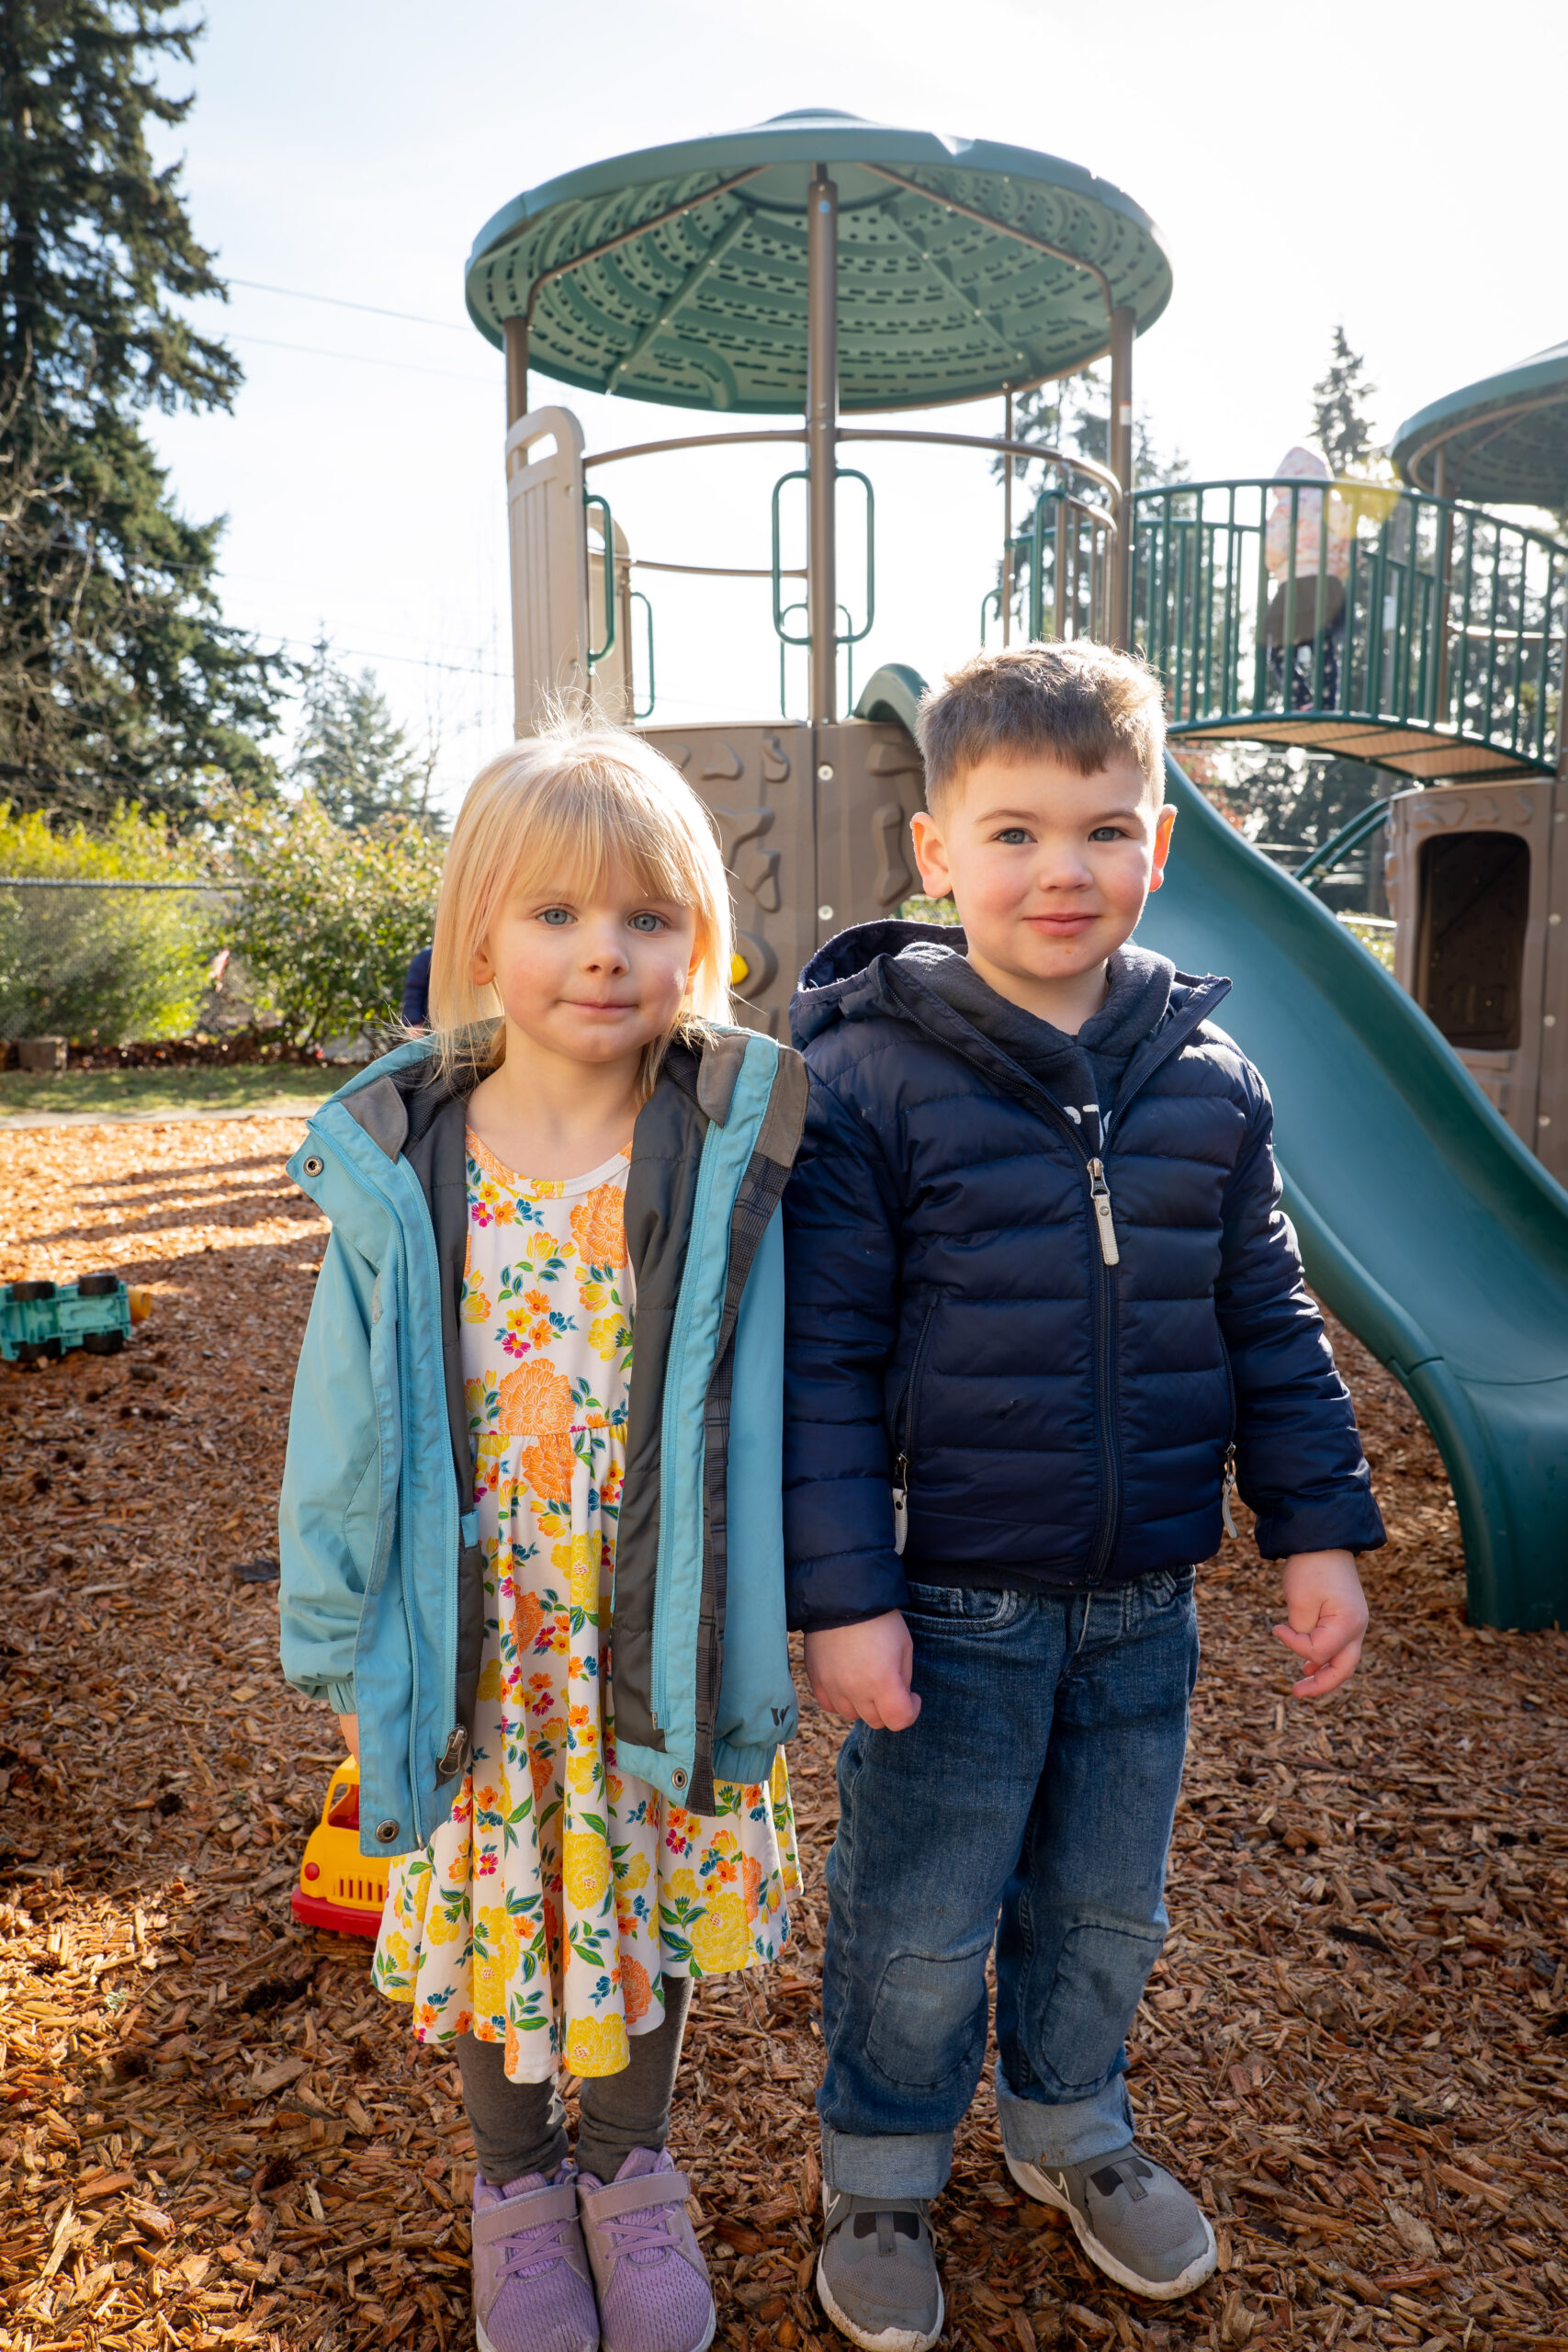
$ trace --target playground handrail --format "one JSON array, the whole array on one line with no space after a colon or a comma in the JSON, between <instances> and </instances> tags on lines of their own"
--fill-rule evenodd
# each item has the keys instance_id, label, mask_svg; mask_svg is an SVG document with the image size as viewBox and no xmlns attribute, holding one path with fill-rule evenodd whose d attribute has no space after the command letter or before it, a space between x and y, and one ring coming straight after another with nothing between
<instances>
[{"instance_id":1,"label":"playground handrail","mask_svg":"<svg viewBox=\"0 0 1568 2352\"><path fill-rule=\"evenodd\" d=\"M1315 889L1321 879L1386 824L1395 794L1374 803L1356 814L1293 869L1293 878L1305 887Z\"/></svg>"},{"instance_id":2,"label":"playground handrail","mask_svg":"<svg viewBox=\"0 0 1568 2352\"><path fill-rule=\"evenodd\" d=\"M1105 492L1111 503L1112 517L1122 494L1115 474L1097 461L1037 442L997 435L970 435L906 428L876 428L839 425L835 435L836 441L897 442L974 448L1022 460L1035 459L1085 475ZM621 460L705 447L783 442L805 443L808 437L804 428L768 428L674 437L584 454L583 469Z\"/></svg>"},{"instance_id":3,"label":"playground handrail","mask_svg":"<svg viewBox=\"0 0 1568 2352\"><path fill-rule=\"evenodd\" d=\"M1111 522L1122 495L1116 475L1097 461L1032 441L1012 438L903 428L840 427L836 435L839 441L900 442L976 448L1005 456L1043 461L1086 475L1106 492L1111 503Z\"/></svg>"},{"instance_id":4,"label":"playground handrail","mask_svg":"<svg viewBox=\"0 0 1568 2352\"><path fill-rule=\"evenodd\" d=\"M1479 505L1358 478L1316 481L1275 476L1169 483L1134 493L1130 553L1134 639L1166 678L1172 734L1309 741L1414 775L1431 775L1439 744L1463 745L1471 753L1464 774L1553 773L1564 745L1563 666L1568 637L1568 545L1543 531L1508 522Z\"/></svg>"}]
</instances>

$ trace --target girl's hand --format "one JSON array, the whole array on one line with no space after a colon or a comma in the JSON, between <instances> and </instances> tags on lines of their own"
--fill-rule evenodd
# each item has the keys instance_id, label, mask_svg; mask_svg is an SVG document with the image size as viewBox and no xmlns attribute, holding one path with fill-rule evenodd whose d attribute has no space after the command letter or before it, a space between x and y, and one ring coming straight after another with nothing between
<instances>
[{"instance_id":1,"label":"girl's hand","mask_svg":"<svg viewBox=\"0 0 1568 2352\"><path fill-rule=\"evenodd\" d=\"M357 1719L356 1714L340 1714L338 1720L342 1736L348 1751L357 1766L360 1760Z\"/></svg>"},{"instance_id":2,"label":"girl's hand","mask_svg":"<svg viewBox=\"0 0 1568 2352\"><path fill-rule=\"evenodd\" d=\"M805 1657L808 1678L818 1702L829 1714L863 1722L872 1728L897 1731L908 1727L919 1715L921 1701L909 1688L913 1645L902 1615L896 1610L856 1624L806 1634Z\"/></svg>"},{"instance_id":3,"label":"girl's hand","mask_svg":"<svg viewBox=\"0 0 1568 2352\"><path fill-rule=\"evenodd\" d=\"M1282 1585L1289 1623L1273 1627L1276 1636L1313 1669L1292 1688L1293 1697L1317 1699L1347 1681L1359 1661L1369 1612L1351 1554L1342 1549L1291 1555L1283 1566Z\"/></svg>"}]
</instances>

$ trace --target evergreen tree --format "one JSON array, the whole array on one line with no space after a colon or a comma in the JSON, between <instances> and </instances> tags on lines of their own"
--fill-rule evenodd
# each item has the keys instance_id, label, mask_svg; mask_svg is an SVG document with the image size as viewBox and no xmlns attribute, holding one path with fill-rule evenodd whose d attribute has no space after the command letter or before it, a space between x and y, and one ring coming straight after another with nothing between
<instances>
[{"instance_id":1,"label":"evergreen tree","mask_svg":"<svg viewBox=\"0 0 1568 2352\"><path fill-rule=\"evenodd\" d=\"M333 662L326 637L319 637L305 687L303 718L289 780L309 789L333 820L345 829L364 829L387 815L413 819L428 831L441 831L440 820L429 808L435 746L422 758L413 752L401 727L394 720L372 670L366 666L355 677Z\"/></svg>"},{"instance_id":2,"label":"evergreen tree","mask_svg":"<svg viewBox=\"0 0 1568 2352\"><path fill-rule=\"evenodd\" d=\"M1088 368L1072 376L1026 391L1014 405L1014 438L1036 441L1108 466L1110 441L1109 392L1106 382ZM1135 490L1188 478L1188 464L1179 450L1165 455L1157 446L1146 413L1135 416L1134 430L1134 481ZM1015 472L1022 474L1029 461L1014 460ZM1080 477L1077 487L1080 495L1086 488Z\"/></svg>"},{"instance_id":3,"label":"evergreen tree","mask_svg":"<svg viewBox=\"0 0 1568 2352\"><path fill-rule=\"evenodd\" d=\"M179 125L193 99L165 96L153 78L170 61L189 62L199 27L173 20L179 0L0 0L0 779L17 806L94 821L130 798L187 825L200 813L206 781L221 772L254 790L270 788L274 770L256 740L271 732L288 666L221 624L214 580L222 521L193 524L180 514L138 419L141 411L231 407L242 373L225 345L193 330L179 306L224 290L184 210L178 164L155 170L147 148L145 124Z\"/></svg>"},{"instance_id":4,"label":"evergreen tree","mask_svg":"<svg viewBox=\"0 0 1568 2352\"><path fill-rule=\"evenodd\" d=\"M1316 441L1336 477L1370 470L1382 453L1374 444L1367 408L1378 388L1364 378L1365 357L1351 351L1341 322L1335 327L1330 361L1325 374L1314 387L1314 429Z\"/></svg>"},{"instance_id":5,"label":"evergreen tree","mask_svg":"<svg viewBox=\"0 0 1568 2352\"><path fill-rule=\"evenodd\" d=\"M1103 379L1088 368L1072 376L1025 391L1014 405L1014 438L1034 442L1108 466L1110 444L1109 390ZM1015 476L1031 475L1035 485L1033 498L1021 514L1015 502L1014 534L1027 542L1033 526L1033 499L1054 496L1065 488L1089 504L1101 503L1102 492L1085 477L1039 460L1012 459ZM1134 487L1137 489L1186 480L1190 469L1179 451L1160 452L1145 414L1136 415L1134 431ZM1014 594L1027 601L1032 548L1027 544L1015 548L1012 569ZM992 470L999 478L1008 460L997 459Z\"/></svg>"}]
</instances>

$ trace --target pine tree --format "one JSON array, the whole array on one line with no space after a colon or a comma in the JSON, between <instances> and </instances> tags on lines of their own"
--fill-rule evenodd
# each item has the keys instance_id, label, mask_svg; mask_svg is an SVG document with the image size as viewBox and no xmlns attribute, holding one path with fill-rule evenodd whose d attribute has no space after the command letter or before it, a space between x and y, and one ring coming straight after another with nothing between
<instances>
[{"instance_id":1,"label":"pine tree","mask_svg":"<svg viewBox=\"0 0 1568 2352\"><path fill-rule=\"evenodd\" d=\"M1325 376L1314 386L1314 428L1316 441L1336 477L1369 470L1382 453L1374 444L1366 408L1379 387L1364 379L1365 357L1351 351L1341 322L1335 327L1330 362Z\"/></svg>"},{"instance_id":2,"label":"pine tree","mask_svg":"<svg viewBox=\"0 0 1568 2352\"><path fill-rule=\"evenodd\" d=\"M1035 442L1108 465L1110 443L1109 390L1105 379L1088 368L1071 376L1022 393L1015 405L1013 433L1015 439ZM1091 503L1099 503L1102 494L1085 479L1068 469L1021 458L1012 460L1015 476L1030 475L1036 488L1022 514L1015 499L1015 537L1027 542L1033 528L1034 498L1051 498L1065 488ZM1134 485L1135 490L1187 479L1189 465L1178 449L1167 455L1158 449L1146 413L1135 415L1134 433ZM1013 594L1027 599L1032 549L1026 544L1015 548L1012 564ZM993 462L993 472L1000 479L1006 460Z\"/></svg>"},{"instance_id":3,"label":"pine tree","mask_svg":"<svg viewBox=\"0 0 1568 2352\"><path fill-rule=\"evenodd\" d=\"M346 829L363 829L389 814L415 820L430 831L441 831L440 820L428 809L435 748L421 759L390 712L372 669L366 667L355 676L335 663L325 635L318 638L305 687L302 724L290 770L290 781L308 788L333 820Z\"/></svg>"},{"instance_id":4,"label":"pine tree","mask_svg":"<svg viewBox=\"0 0 1568 2352\"><path fill-rule=\"evenodd\" d=\"M200 813L206 780L221 773L254 790L270 788L274 768L257 741L271 732L288 665L222 625L214 579L222 520L196 524L180 515L138 418L141 411L229 408L242 376L226 346L190 327L181 305L224 290L184 210L178 165L154 169L144 126L178 126L193 100L164 94L153 77L170 61L189 62L199 27L173 20L179 0L0 0L0 781L16 805L94 821L130 798L187 825Z\"/></svg>"}]
</instances>

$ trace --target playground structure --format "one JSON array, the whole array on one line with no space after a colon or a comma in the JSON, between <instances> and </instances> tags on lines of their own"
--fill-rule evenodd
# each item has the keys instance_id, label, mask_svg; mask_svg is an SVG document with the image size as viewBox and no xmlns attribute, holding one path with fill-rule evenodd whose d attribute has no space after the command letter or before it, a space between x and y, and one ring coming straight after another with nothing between
<instances>
[{"instance_id":1,"label":"playground structure","mask_svg":"<svg viewBox=\"0 0 1568 2352\"><path fill-rule=\"evenodd\" d=\"M869 635L874 608L874 493L863 475L868 558L858 615L841 603L836 537L840 447L889 440L983 449L1003 463L1004 520L990 606L1003 634L1096 634L1145 651L1168 682L1172 741L1263 741L1337 751L1409 778L1464 778L1462 792L1541 803L1536 831L1554 839L1562 741L1568 548L1433 487L1255 480L1134 488L1133 345L1169 300L1171 276L1156 229L1126 196L1069 164L1019 149L931 137L824 111L593 165L517 198L480 231L467 268L469 315L506 358L506 466L518 732L562 695L636 723L680 765L715 815L739 907L737 992L745 1018L779 1035L798 968L834 931L896 910L916 887L907 828L923 791L913 723L922 681L903 664L884 664L840 716L840 652ZM1181 811L1178 854L1141 934L1186 968L1233 976L1225 1023L1269 1074L1287 1198L1314 1285L1412 1394L1443 1450L1462 1524L1473 1619L1500 1625L1551 1624L1568 1614L1568 1199L1507 1124L1420 1007L1303 888L1387 818L1384 802L1288 876L1221 820L1171 761L1167 787ZM633 581L639 570L771 578L774 632L807 653L808 717L668 727L657 716L650 608ZM795 461L774 492L772 570L664 565L632 550L602 489L607 466L737 443L776 442ZM528 405L529 367L574 385L728 414L802 414L805 424L701 434L591 453L570 410ZM1109 467L1013 435L1013 397L1110 354ZM1003 432L994 436L844 423L845 417L990 396L1004 401ZM780 555L779 495L803 478L808 521L803 620ZM1049 469L1026 527L1013 529L1014 470L1025 462ZM1545 1066L1492 1075L1509 1118ZM1548 861L1537 860L1539 929L1555 932Z\"/></svg>"}]
</instances>

